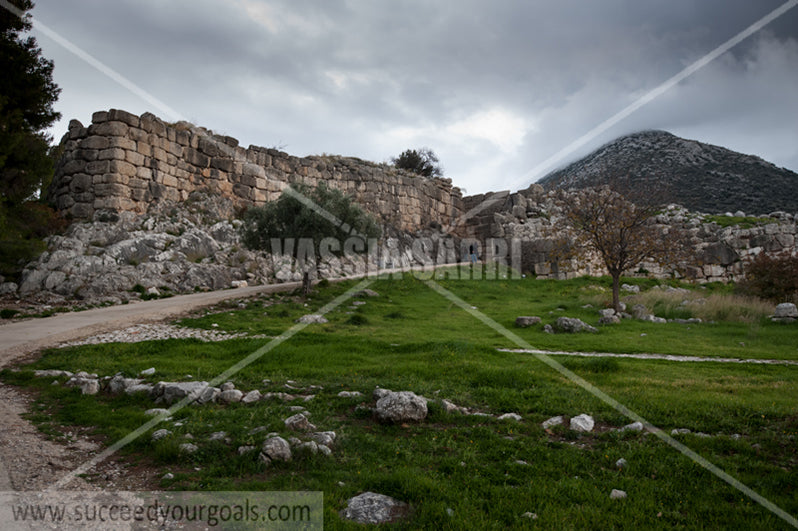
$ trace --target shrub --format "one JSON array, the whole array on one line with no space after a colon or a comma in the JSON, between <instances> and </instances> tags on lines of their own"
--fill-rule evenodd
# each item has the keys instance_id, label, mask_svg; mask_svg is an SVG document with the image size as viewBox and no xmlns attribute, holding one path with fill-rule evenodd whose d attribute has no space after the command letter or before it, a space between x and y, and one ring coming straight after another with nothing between
<instances>
[{"instance_id":1,"label":"shrub","mask_svg":"<svg viewBox=\"0 0 798 531\"><path fill-rule=\"evenodd\" d=\"M787 301L798 302L798 256L793 256L787 253L769 253L761 252L751 261L747 263L745 269L746 279L738 284L738 290L742 293L759 297L778 303Z\"/></svg>"}]
</instances>

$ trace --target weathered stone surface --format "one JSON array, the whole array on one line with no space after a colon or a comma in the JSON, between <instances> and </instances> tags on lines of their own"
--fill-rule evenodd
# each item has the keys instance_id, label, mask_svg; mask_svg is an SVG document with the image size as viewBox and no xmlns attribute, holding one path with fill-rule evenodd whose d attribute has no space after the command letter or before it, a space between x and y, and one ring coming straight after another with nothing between
<instances>
[{"instance_id":1,"label":"weathered stone surface","mask_svg":"<svg viewBox=\"0 0 798 531\"><path fill-rule=\"evenodd\" d=\"M565 422L563 416L557 416L550 418L542 423L542 426L545 430L555 426L561 425Z\"/></svg>"},{"instance_id":2,"label":"weathered stone surface","mask_svg":"<svg viewBox=\"0 0 798 531\"><path fill-rule=\"evenodd\" d=\"M612 489L610 496L611 499L623 499L627 498L627 494L625 491L616 489Z\"/></svg>"},{"instance_id":3,"label":"weathered stone surface","mask_svg":"<svg viewBox=\"0 0 798 531\"><path fill-rule=\"evenodd\" d=\"M229 389L220 392L217 398L217 401L226 404L233 403L237 403L241 401L244 395L242 391L235 389Z\"/></svg>"},{"instance_id":4,"label":"weathered stone surface","mask_svg":"<svg viewBox=\"0 0 798 531\"><path fill-rule=\"evenodd\" d=\"M292 453L289 443L281 437L277 436L272 436L265 441L262 446L262 454L272 461L290 461L292 457Z\"/></svg>"},{"instance_id":5,"label":"weathered stone surface","mask_svg":"<svg viewBox=\"0 0 798 531\"><path fill-rule=\"evenodd\" d=\"M516 413L508 413L501 415L497 418L500 420L506 420L521 421L522 419L521 415L520 415Z\"/></svg>"},{"instance_id":6,"label":"weathered stone surface","mask_svg":"<svg viewBox=\"0 0 798 531\"><path fill-rule=\"evenodd\" d=\"M340 514L343 519L350 520L362 524L379 524L396 522L405 518L409 515L410 509L408 504L385 495L371 492L365 492L348 500L346 508L342 510Z\"/></svg>"},{"instance_id":7,"label":"weathered stone surface","mask_svg":"<svg viewBox=\"0 0 798 531\"><path fill-rule=\"evenodd\" d=\"M158 401L163 402L167 404L171 404L188 397L195 401L208 387L207 382L158 382L154 387L152 393L153 397Z\"/></svg>"},{"instance_id":8,"label":"weathered stone surface","mask_svg":"<svg viewBox=\"0 0 798 531\"><path fill-rule=\"evenodd\" d=\"M284 422L286 428L297 431L311 431L317 428L306 418L305 414L299 413L288 418Z\"/></svg>"},{"instance_id":9,"label":"weathered stone surface","mask_svg":"<svg viewBox=\"0 0 798 531\"><path fill-rule=\"evenodd\" d=\"M559 317L556 322L556 328L562 332L571 333L587 332L596 333L597 329L585 323L577 318Z\"/></svg>"},{"instance_id":10,"label":"weathered stone surface","mask_svg":"<svg viewBox=\"0 0 798 531\"><path fill-rule=\"evenodd\" d=\"M375 412L377 417L380 421L394 423L399 423L411 421L420 421L426 418L428 410L426 400L412 392L408 391L392 392L384 396L377 401Z\"/></svg>"},{"instance_id":11,"label":"weathered stone surface","mask_svg":"<svg viewBox=\"0 0 798 531\"><path fill-rule=\"evenodd\" d=\"M166 437L172 433L172 432L166 429L159 429L152 433L152 440L155 441L160 440Z\"/></svg>"},{"instance_id":12,"label":"weathered stone surface","mask_svg":"<svg viewBox=\"0 0 798 531\"><path fill-rule=\"evenodd\" d=\"M795 304L791 303L782 303L777 305L773 318L774 321L790 322L795 321L798 317L798 309Z\"/></svg>"},{"instance_id":13,"label":"weathered stone surface","mask_svg":"<svg viewBox=\"0 0 798 531\"><path fill-rule=\"evenodd\" d=\"M259 390L253 390L244 395L241 399L241 403L247 404L254 403L260 400L262 396Z\"/></svg>"},{"instance_id":14,"label":"weathered stone surface","mask_svg":"<svg viewBox=\"0 0 798 531\"><path fill-rule=\"evenodd\" d=\"M595 424L594 419L589 415L585 414L581 414L577 416L570 419L569 429L580 432L591 432L593 429Z\"/></svg>"},{"instance_id":15,"label":"weathered stone surface","mask_svg":"<svg viewBox=\"0 0 798 531\"><path fill-rule=\"evenodd\" d=\"M630 424L626 425L619 429L619 431L628 431L641 432L644 428L643 424L641 422L637 421Z\"/></svg>"},{"instance_id":16,"label":"weathered stone surface","mask_svg":"<svg viewBox=\"0 0 798 531\"><path fill-rule=\"evenodd\" d=\"M542 318L535 316L520 316L515 319L515 324L517 327L524 328L532 326L540 323Z\"/></svg>"}]
</instances>

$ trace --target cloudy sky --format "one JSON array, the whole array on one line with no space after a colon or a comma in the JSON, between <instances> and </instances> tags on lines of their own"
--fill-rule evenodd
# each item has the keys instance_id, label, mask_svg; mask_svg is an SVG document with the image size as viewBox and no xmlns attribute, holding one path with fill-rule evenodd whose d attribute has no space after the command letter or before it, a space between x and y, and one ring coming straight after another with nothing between
<instances>
[{"instance_id":1,"label":"cloudy sky","mask_svg":"<svg viewBox=\"0 0 798 531\"><path fill-rule=\"evenodd\" d=\"M169 0L35 0L34 18L44 25L34 31L45 56L55 61L55 80L63 90L56 107L64 116L51 133L59 139L72 117L89 124L92 112L116 107L139 114L148 110L168 121L184 119L239 139L243 145L276 146L296 156L329 153L384 162L408 148L429 147L438 154L446 176L469 193L522 188L619 135L646 129L665 129L675 134L751 154L798 172L798 6L787 12L686 79L599 134L586 135L684 69L782 5L783 0ZM132 82L132 86L113 79L114 73ZM585 145L572 149L580 137Z\"/></svg>"}]
</instances>

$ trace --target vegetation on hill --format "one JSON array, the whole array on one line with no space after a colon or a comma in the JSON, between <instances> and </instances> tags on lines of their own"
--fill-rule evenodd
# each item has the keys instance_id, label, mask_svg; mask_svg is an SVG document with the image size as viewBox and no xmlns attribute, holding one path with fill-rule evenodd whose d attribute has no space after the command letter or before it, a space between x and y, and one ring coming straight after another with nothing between
<instances>
[{"instance_id":1,"label":"vegetation on hill","mask_svg":"<svg viewBox=\"0 0 798 531\"><path fill-rule=\"evenodd\" d=\"M421 176L430 178L443 176L443 171L440 165L437 155L429 148L422 148L420 149L409 149L400 154L399 156L392 159L393 164L399 169L403 169Z\"/></svg>"}]
</instances>

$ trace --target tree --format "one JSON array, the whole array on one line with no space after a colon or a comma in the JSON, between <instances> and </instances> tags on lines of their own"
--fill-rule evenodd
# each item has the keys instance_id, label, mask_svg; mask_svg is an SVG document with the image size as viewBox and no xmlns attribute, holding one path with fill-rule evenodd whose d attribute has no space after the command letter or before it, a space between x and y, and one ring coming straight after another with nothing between
<instances>
[{"instance_id":1,"label":"tree","mask_svg":"<svg viewBox=\"0 0 798 531\"><path fill-rule=\"evenodd\" d=\"M620 313L620 276L627 270L648 259L664 264L675 265L684 258L686 237L676 228L657 225L653 219L657 209L654 205L635 204L623 195L607 187L585 189L561 195L560 203L569 234L570 244L567 254L571 256L589 251L596 252L612 279L613 308Z\"/></svg>"},{"instance_id":2,"label":"tree","mask_svg":"<svg viewBox=\"0 0 798 531\"><path fill-rule=\"evenodd\" d=\"M326 238L338 239L337 251L345 250L347 240L349 249L355 251L367 249L368 239L380 237L381 231L376 221L340 191L329 188L323 183L313 189L296 184L285 190L277 200L258 207L251 208L245 213L240 231L244 245L251 249L270 251L277 254L289 254L294 258L305 258L302 254L308 247L302 248L300 241L312 242L313 258L320 256L321 242ZM307 294L309 287L309 263L299 264L304 268L303 287Z\"/></svg>"},{"instance_id":3,"label":"tree","mask_svg":"<svg viewBox=\"0 0 798 531\"><path fill-rule=\"evenodd\" d=\"M41 51L33 37L23 38L20 34L31 29L32 25L28 12L34 7L30 0L7 0L18 9L15 13L0 6L0 111L0 188L3 206L13 206L31 198L52 173L52 160L48 155L50 139L43 131L61 117L52 107L60 91L52 79L53 63L41 57Z\"/></svg>"},{"instance_id":4,"label":"tree","mask_svg":"<svg viewBox=\"0 0 798 531\"><path fill-rule=\"evenodd\" d=\"M441 177L443 172L439 164L439 160L433 151L428 148L422 148L418 150L409 149L405 151L398 157L392 159L392 163L398 168L406 170L428 178L435 177Z\"/></svg>"}]
</instances>

